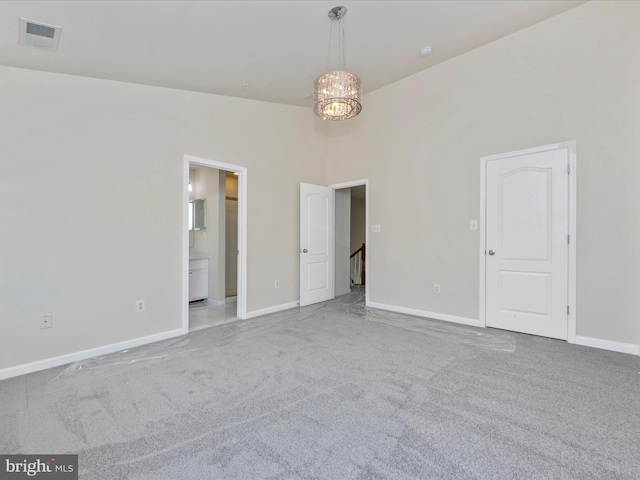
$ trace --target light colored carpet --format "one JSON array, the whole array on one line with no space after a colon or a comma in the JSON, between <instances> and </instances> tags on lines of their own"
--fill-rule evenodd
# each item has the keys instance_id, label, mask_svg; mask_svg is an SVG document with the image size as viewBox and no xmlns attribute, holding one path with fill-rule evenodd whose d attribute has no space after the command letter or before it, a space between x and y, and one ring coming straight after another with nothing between
<instances>
[{"instance_id":1,"label":"light colored carpet","mask_svg":"<svg viewBox=\"0 0 640 480\"><path fill-rule=\"evenodd\" d=\"M182 338L0 382L0 453L79 453L80 479L514 479L640 479L640 358L572 345L564 342L488 329L477 329L363 308L361 291L327 303L205 329Z\"/></svg>"}]
</instances>

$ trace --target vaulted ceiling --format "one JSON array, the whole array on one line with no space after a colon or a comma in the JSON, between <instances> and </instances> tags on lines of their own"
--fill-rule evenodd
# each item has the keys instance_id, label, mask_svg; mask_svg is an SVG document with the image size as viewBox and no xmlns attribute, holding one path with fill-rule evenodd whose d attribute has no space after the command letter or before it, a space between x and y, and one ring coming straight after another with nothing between
<instances>
[{"instance_id":1,"label":"vaulted ceiling","mask_svg":"<svg viewBox=\"0 0 640 480\"><path fill-rule=\"evenodd\" d=\"M332 53L328 56L331 22L326 13L333 7L343 5L349 9L345 21L347 69L359 75L366 93L582 4L583 0L459 0L391 1L338 0L332 1L155 1L151 0L137 1L61 1L0 1L0 64L10 66L240 97L310 107L314 79L329 68L337 68L336 30L334 26ZM63 27L58 51L52 52L18 44L19 17ZM419 49L432 45L433 53L423 57Z\"/></svg>"}]
</instances>

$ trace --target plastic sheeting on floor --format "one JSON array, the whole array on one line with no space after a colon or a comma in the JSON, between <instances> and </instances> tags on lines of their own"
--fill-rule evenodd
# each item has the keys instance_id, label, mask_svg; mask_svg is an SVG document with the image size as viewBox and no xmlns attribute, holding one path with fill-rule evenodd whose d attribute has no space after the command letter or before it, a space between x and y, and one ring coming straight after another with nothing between
<instances>
[{"instance_id":1,"label":"plastic sheeting on floor","mask_svg":"<svg viewBox=\"0 0 640 480\"><path fill-rule=\"evenodd\" d=\"M466 345L498 352L513 353L516 348L515 338L508 334L491 331L402 314L364 307L364 288L355 287L351 295L344 295L330 302L324 302L302 308L296 308L247 320L241 320L201 330L176 338L72 363L54 377L54 381L89 371L105 370L127 366L133 367L143 363L156 362L168 358L187 355L206 348L213 348L282 328L316 317L320 313L324 315L340 315L346 322L351 317L361 319L411 331L457 344Z\"/></svg>"}]
</instances>

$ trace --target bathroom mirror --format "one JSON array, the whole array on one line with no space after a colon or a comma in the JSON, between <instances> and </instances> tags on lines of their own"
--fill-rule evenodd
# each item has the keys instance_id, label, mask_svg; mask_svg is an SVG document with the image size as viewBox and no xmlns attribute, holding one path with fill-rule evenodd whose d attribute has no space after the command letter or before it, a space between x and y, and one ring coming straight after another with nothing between
<instances>
[{"instance_id":1,"label":"bathroom mirror","mask_svg":"<svg viewBox=\"0 0 640 480\"><path fill-rule=\"evenodd\" d=\"M189 230L201 230L205 229L205 199L196 199L189 202Z\"/></svg>"}]
</instances>

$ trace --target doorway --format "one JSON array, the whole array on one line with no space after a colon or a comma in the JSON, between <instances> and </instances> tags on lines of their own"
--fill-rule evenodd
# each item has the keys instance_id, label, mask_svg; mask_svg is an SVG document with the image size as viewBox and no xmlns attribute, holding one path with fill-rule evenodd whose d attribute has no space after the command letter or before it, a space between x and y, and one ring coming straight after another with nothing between
<instances>
[{"instance_id":1,"label":"doorway","mask_svg":"<svg viewBox=\"0 0 640 480\"><path fill-rule=\"evenodd\" d=\"M366 268L367 264L366 247L366 185L335 189L335 297L350 293L352 289L364 289L366 285Z\"/></svg>"},{"instance_id":2,"label":"doorway","mask_svg":"<svg viewBox=\"0 0 640 480\"><path fill-rule=\"evenodd\" d=\"M350 256L351 251L350 234L350 211L346 210L351 198L351 188L357 189L364 199L364 211L361 215L365 218L359 219L364 232L364 244L368 246L368 179L331 185L326 187L301 183L300 195L300 305L304 306L332 299L337 295L350 293ZM365 304L368 303L368 270L362 265L364 273L360 278L364 290Z\"/></svg>"},{"instance_id":3,"label":"doorway","mask_svg":"<svg viewBox=\"0 0 640 480\"><path fill-rule=\"evenodd\" d=\"M184 178L183 305L182 327L184 332L236 319L246 318L246 213L247 171L245 167L184 155ZM204 223L194 225L193 220L199 216L204 219ZM199 213L195 212L196 207L200 209Z\"/></svg>"},{"instance_id":4,"label":"doorway","mask_svg":"<svg viewBox=\"0 0 640 480\"><path fill-rule=\"evenodd\" d=\"M349 241L342 240L344 246L348 245L348 260L343 251L342 258L337 257L334 259L336 279L336 295L339 291L337 275L340 274L340 264L343 272L348 272L347 278L350 284L353 277L355 287L364 290L364 296L365 306L369 304L369 271L368 266L370 262L371 254L369 239L369 179L362 179L329 185L338 195L342 192L348 192L350 198L349 217ZM339 238L336 231L335 242L337 256ZM358 260L360 269L353 269ZM336 209L336 221L338 217L338 213ZM344 267L346 261L348 266ZM336 201L337 210L338 206Z\"/></svg>"},{"instance_id":5,"label":"doorway","mask_svg":"<svg viewBox=\"0 0 640 480\"><path fill-rule=\"evenodd\" d=\"M485 326L571 341L575 340L575 142L568 142L481 158L481 207L480 294L481 302L480 309L481 321Z\"/></svg>"}]
</instances>

